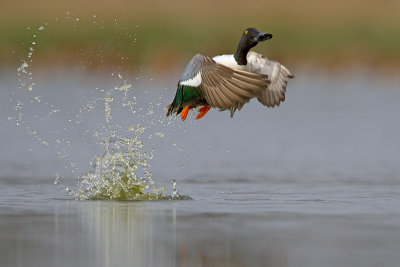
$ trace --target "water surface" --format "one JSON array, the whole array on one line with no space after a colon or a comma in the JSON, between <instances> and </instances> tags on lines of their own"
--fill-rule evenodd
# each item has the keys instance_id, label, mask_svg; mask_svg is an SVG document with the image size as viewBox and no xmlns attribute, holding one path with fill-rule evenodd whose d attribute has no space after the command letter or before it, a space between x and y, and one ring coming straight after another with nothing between
<instances>
[{"instance_id":1,"label":"water surface","mask_svg":"<svg viewBox=\"0 0 400 267\"><path fill-rule=\"evenodd\" d=\"M228 112L211 111L197 122L192 114L184 123L177 119L170 122L164 119L164 107L173 97L176 80L146 76L124 78L133 85L128 97L137 96L136 113L127 112L116 100L111 105L113 123L107 123L104 112L79 111L90 103L104 111L102 99L108 90L120 85L121 81L115 76L54 73L38 77L32 95L24 92L11 93L18 85L12 72L2 71L1 75L0 96L1 121L0 160L0 255L5 266L313 266L397 266L400 259L400 172L399 163L400 133L399 114L400 80L372 76L366 73L312 75L300 72L289 85L286 100L278 109L266 109L253 100L231 119ZM139 123L146 127L142 140L144 151L152 151L151 170L153 179L158 186L166 185L166 194L171 194L172 180L176 179L178 192L193 199L180 201L75 201L62 187L76 188L80 177L90 170L90 160L104 152L98 141L112 130L120 136L130 136L129 126ZM17 126L12 118L16 98L25 100L23 124ZM28 102L35 96L40 96L41 102ZM49 111L58 109L57 116L48 116ZM62 182L53 184L56 172ZM48 143L43 145L37 136Z\"/></svg>"}]
</instances>

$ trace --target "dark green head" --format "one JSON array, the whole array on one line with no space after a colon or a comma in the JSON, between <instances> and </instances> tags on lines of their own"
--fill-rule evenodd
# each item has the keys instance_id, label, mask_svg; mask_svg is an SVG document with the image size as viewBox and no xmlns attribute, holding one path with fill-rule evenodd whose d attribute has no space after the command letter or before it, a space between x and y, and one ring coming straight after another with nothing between
<instances>
[{"instance_id":1,"label":"dark green head","mask_svg":"<svg viewBox=\"0 0 400 267\"><path fill-rule=\"evenodd\" d=\"M247 28L243 33L241 38L239 42L237 50L234 56L236 61L240 65L246 65L247 63L246 57L249 50L253 47L257 45L258 43L272 38L272 34L258 31L256 28Z\"/></svg>"}]
</instances>

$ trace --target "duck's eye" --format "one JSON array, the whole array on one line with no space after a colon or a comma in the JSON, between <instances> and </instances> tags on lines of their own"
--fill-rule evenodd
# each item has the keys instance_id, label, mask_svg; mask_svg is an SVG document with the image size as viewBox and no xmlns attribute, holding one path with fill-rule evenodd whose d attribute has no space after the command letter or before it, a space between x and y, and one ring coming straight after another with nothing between
<instances>
[{"instance_id":1,"label":"duck's eye","mask_svg":"<svg viewBox=\"0 0 400 267\"><path fill-rule=\"evenodd\" d=\"M246 36L248 34L248 30L245 30L244 34L245 32Z\"/></svg>"}]
</instances>

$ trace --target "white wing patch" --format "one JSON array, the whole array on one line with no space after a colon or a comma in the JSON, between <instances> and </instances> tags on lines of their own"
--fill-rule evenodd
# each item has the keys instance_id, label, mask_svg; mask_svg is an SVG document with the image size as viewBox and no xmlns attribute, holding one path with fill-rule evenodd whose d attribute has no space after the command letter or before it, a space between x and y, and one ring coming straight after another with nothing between
<instances>
[{"instance_id":1,"label":"white wing patch","mask_svg":"<svg viewBox=\"0 0 400 267\"><path fill-rule=\"evenodd\" d=\"M181 85L189 86L193 87L197 87L200 86L201 82L202 82L201 73L202 72L198 72L194 78L190 79L180 82Z\"/></svg>"}]
</instances>

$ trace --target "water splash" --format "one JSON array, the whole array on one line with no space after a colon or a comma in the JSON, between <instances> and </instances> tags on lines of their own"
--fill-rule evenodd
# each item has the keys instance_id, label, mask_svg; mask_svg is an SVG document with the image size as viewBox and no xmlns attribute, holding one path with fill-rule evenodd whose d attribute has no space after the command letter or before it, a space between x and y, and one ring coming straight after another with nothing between
<instances>
[{"instance_id":1,"label":"water splash","mask_svg":"<svg viewBox=\"0 0 400 267\"><path fill-rule=\"evenodd\" d=\"M141 117L146 118L146 125L144 126L139 123L128 127L128 131L132 135L128 135L121 136L117 130L108 130L108 135L102 143L105 152L100 156L95 156L95 162L88 173L80 177L77 190L66 188L67 192L79 200L178 200L191 199L190 197L179 194L176 187L176 180L172 180L172 190L170 195L166 194L166 186L158 186L152 178L151 165L150 161L153 159L153 153L146 152L142 140L145 134L146 128L155 124L155 112L147 112ZM132 95L128 95L134 87L124 79L119 73L118 78L123 81L123 85L114 86L114 90L107 91L103 98L105 104L104 107L105 121L109 126L113 124L111 103L119 105L139 117L134 108L137 104L136 97ZM158 132L148 134L148 139L152 136L164 137L164 133ZM152 110L151 103L147 110Z\"/></svg>"},{"instance_id":2,"label":"water splash","mask_svg":"<svg viewBox=\"0 0 400 267\"><path fill-rule=\"evenodd\" d=\"M108 93L104 99L105 107L105 118L106 122L110 122L111 118L112 118L111 109L110 103L113 101L113 97L109 96L109 95Z\"/></svg>"},{"instance_id":3,"label":"water splash","mask_svg":"<svg viewBox=\"0 0 400 267\"><path fill-rule=\"evenodd\" d=\"M40 35L48 34L47 22L33 31L33 39L29 44L26 58L21 61L17 71L19 78L18 90L12 94L15 104L13 108L14 114L8 118L16 121L16 125L22 125L27 132L38 142L56 151L58 158L66 163L65 167L79 179L78 185L67 187L63 181L62 169L55 177L54 184L62 186L73 197L80 200L110 199L115 200L169 200L190 199L189 197L180 195L176 188L176 181L172 180L172 192L170 186L157 185L152 177L150 161L153 157L153 147L150 153L145 151L144 145L141 140L146 128L148 132L145 139L148 145L153 135L163 139L164 135L159 128L165 127L164 122L158 118L154 108L159 107L161 103L148 103L143 107L138 105L135 92L136 84L123 76L120 71L112 75L116 82L115 86L104 88L97 88L78 109L79 113L75 113L58 107L49 102L45 94L40 94L41 88L33 80L32 68L33 62L32 57L34 53L40 49ZM103 140L100 144L103 152L100 156L95 156L94 160L89 165L87 174L76 176L78 169L72 155L74 153L72 144L82 136L86 138L91 136L94 141ZM67 114L64 129L53 129L46 135L35 123L40 120L49 122L61 119L63 114ZM144 122L145 126L139 124L133 125L117 124L115 120L121 110L129 112L133 115L135 120ZM103 114L103 120L93 129L84 129L85 114L97 112ZM77 125L84 128L80 135L70 139L67 135L69 129L73 129ZM41 109L46 110L46 114L41 113ZM79 28L74 26L74 32Z\"/></svg>"},{"instance_id":4,"label":"water splash","mask_svg":"<svg viewBox=\"0 0 400 267\"><path fill-rule=\"evenodd\" d=\"M173 186L171 195L165 195L165 186L158 187L152 178L152 174L149 168L151 166L149 162L152 158L152 154L141 152L142 144L140 137L143 132L139 124L133 138L116 138L112 136L104 145L106 152L101 156L96 157L96 162L89 173L81 177L78 190L74 191L68 188L65 189L77 199L82 200L177 200L190 199L189 197L179 195L176 186L176 181L173 179Z\"/></svg>"}]
</instances>

